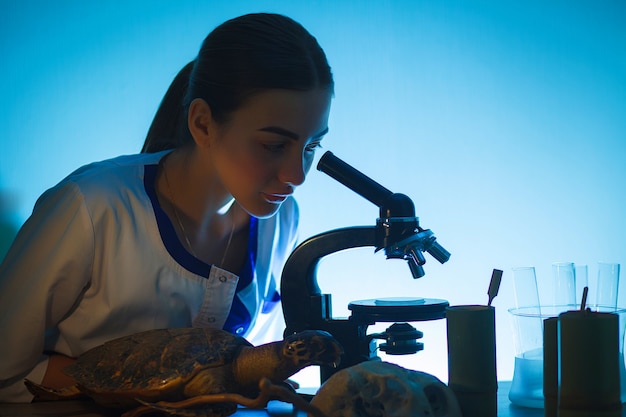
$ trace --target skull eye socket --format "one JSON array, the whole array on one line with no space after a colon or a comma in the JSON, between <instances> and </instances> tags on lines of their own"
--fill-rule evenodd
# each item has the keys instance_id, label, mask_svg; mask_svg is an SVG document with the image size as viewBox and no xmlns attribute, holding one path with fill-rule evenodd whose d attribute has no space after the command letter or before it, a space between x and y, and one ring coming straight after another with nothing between
<instances>
[{"instance_id":1,"label":"skull eye socket","mask_svg":"<svg viewBox=\"0 0 626 417\"><path fill-rule=\"evenodd\" d=\"M429 385L424 388L424 392L432 409L436 416L438 415L442 415L448 411L447 400L445 393L441 388L435 385Z\"/></svg>"}]
</instances>

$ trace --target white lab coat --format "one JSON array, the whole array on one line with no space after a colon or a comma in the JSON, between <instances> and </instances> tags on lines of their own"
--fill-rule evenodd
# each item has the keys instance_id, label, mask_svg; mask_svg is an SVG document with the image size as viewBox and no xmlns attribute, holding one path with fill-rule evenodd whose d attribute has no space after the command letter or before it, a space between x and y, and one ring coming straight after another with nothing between
<instances>
[{"instance_id":1,"label":"white lab coat","mask_svg":"<svg viewBox=\"0 0 626 417\"><path fill-rule=\"evenodd\" d=\"M207 275L194 274L169 248L182 248L181 242L166 241L155 215L154 199L149 196L154 184L144 180L148 165L156 173L156 164L167 152L124 156L88 165L77 170L40 197L31 216L23 226L0 267L0 402L29 402L32 398L23 385L24 377L40 383L47 367L46 350L74 357L108 340L148 329L189 326L222 327L229 313L238 279L233 273L205 264ZM281 307L274 308L274 317L261 313L264 304L276 293L284 263L295 246L298 212L296 201L289 197L276 215L267 219L258 219L257 255L252 283L238 293L257 325L244 334L254 345L282 337ZM191 262L200 262L184 251L181 256Z\"/></svg>"}]
</instances>

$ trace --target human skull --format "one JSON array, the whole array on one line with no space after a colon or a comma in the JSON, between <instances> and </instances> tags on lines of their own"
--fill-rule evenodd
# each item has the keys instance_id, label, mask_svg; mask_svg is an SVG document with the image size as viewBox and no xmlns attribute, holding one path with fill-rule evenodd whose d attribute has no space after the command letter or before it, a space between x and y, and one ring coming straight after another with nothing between
<instances>
[{"instance_id":1,"label":"human skull","mask_svg":"<svg viewBox=\"0 0 626 417\"><path fill-rule=\"evenodd\" d=\"M460 407L452 390L434 376L423 372L409 370L391 363L376 361L367 361L339 371L325 382L310 402L329 417L461 417Z\"/></svg>"}]
</instances>

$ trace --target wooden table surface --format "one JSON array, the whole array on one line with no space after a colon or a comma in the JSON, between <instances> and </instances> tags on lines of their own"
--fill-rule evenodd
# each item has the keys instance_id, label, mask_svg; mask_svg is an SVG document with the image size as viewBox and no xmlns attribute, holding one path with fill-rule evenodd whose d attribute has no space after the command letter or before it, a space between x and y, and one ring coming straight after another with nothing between
<instances>
[{"instance_id":1,"label":"wooden table surface","mask_svg":"<svg viewBox=\"0 0 626 417\"><path fill-rule=\"evenodd\" d=\"M24 404L0 404L0 416L5 417L116 417L121 413L101 408L89 402L75 401L61 401L55 402ZM498 417L544 417L543 409L534 409L515 406L508 399L508 393L510 386L510 381L499 382L498 397ZM305 413L294 411L290 404L274 401L269 404L267 410L260 410L240 409L232 416L239 417L306 417ZM626 409L621 415L626 416Z\"/></svg>"}]
</instances>

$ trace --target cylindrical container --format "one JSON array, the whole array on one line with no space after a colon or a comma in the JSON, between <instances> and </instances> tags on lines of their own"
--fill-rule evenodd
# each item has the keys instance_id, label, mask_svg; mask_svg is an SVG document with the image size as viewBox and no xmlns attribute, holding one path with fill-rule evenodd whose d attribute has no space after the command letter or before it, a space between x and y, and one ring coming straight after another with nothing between
<instances>
[{"instance_id":1,"label":"cylindrical container","mask_svg":"<svg viewBox=\"0 0 626 417\"><path fill-rule=\"evenodd\" d=\"M543 337L543 384L544 406L544 417L557 417L558 403L558 346L557 333L558 317L552 317L544 320Z\"/></svg>"},{"instance_id":2,"label":"cylindrical container","mask_svg":"<svg viewBox=\"0 0 626 417\"><path fill-rule=\"evenodd\" d=\"M588 310L579 310L566 312L559 315L558 326L559 400L559 410L566 412L572 410L594 412L602 412L621 409L622 405L620 398L620 365L619 318L617 314L595 312Z\"/></svg>"},{"instance_id":3,"label":"cylindrical container","mask_svg":"<svg viewBox=\"0 0 626 417\"><path fill-rule=\"evenodd\" d=\"M448 384L455 394L459 403L463 416L497 417L497 385L495 331L495 309L491 306L473 305L449 306L446 311L448 350Z\"/></svg>"}]
</instances>

